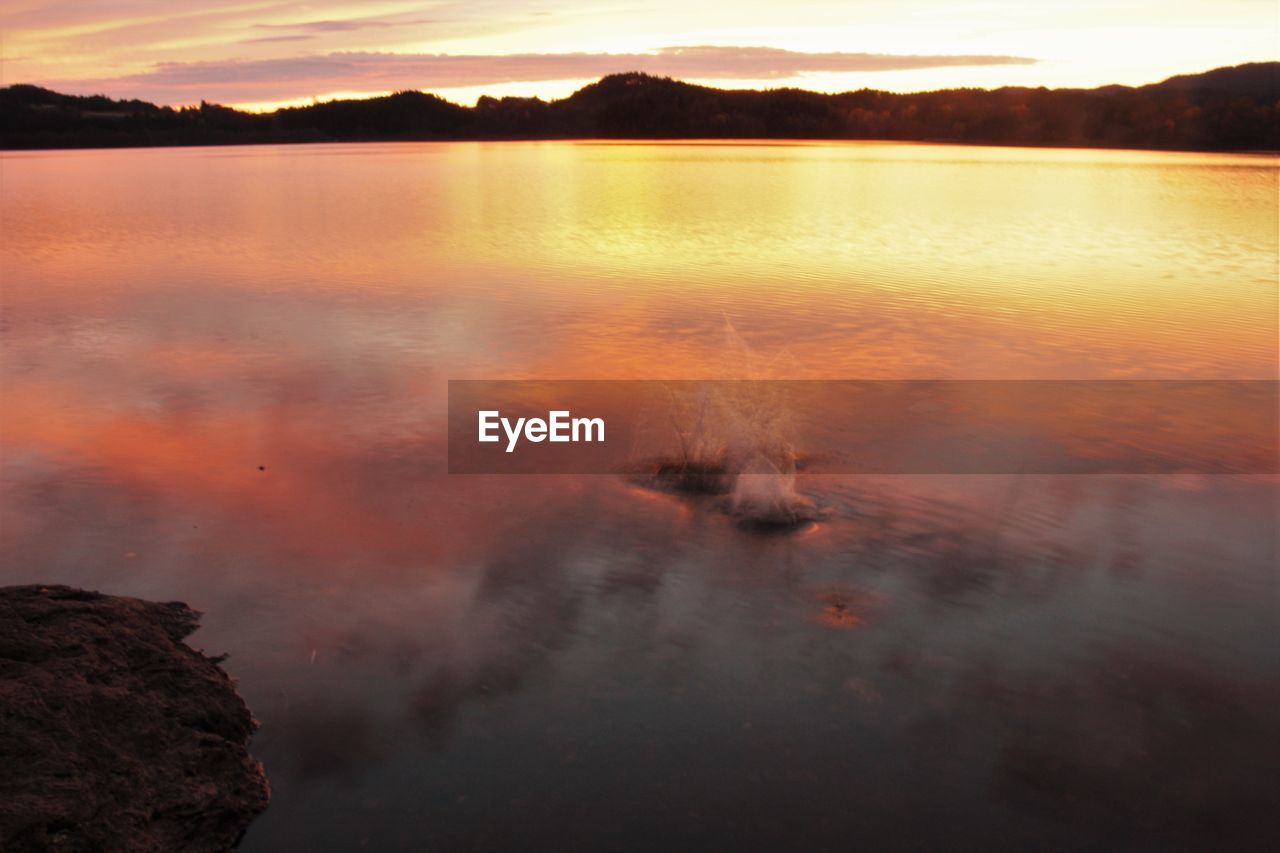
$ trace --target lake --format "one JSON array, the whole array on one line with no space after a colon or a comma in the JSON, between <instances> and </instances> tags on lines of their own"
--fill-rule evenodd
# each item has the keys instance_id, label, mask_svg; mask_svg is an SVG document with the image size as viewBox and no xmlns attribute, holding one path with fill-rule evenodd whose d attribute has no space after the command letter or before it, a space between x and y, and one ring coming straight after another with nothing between
<instances>
[{"instance_id":1,"label":"lake","mask_svg":"<svg viewBox=\"0 0 1280 853\"><path fill-rule=\"evenodd\" d=\"M613 475L448 475L448 379L1277 380L1277 157L864 143L770 144L532 142L327 145L7 153L0 159L2 584L48 582L191 604L206 614L191 644L220 654L261 726L252 748L272 780L273 804L249 829L243 850L1064 849L1262 848L1275 841L1273 774L1280 761L1276 474L954 476L799 473L796 488L825 507L819 523L770 536L740 528L709 499L661 492Z\"/></svg>"}]
</instances>

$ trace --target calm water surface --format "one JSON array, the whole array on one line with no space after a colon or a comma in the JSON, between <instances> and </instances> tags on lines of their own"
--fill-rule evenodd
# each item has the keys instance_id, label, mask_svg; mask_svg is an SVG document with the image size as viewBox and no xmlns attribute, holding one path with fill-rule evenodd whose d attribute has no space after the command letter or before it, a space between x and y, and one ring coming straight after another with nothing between
<instances>
[{"instance_id":1,"label":"calm water surface","mask_svg":"<svg viewBox=\"0 0 1280 853\"><path fill-rule=\"evenodd\" d=\"M1280 761L1276 477L801 477L800 489L830 509L826 520L793 536L743 532L709 502L647 491L613 476L451 477L445 473L445 382L452 378L854 378L1277 379L1277 160L1272 157L861 144L799 145L452 143L19 153L0 158L2 583L57 582L195 605L207 614L193 644L221 653L262 726L253 746L273 781L274 803L247 835L245 850L1026 848L1261 849L1276 840L1274 772Z\"/></svg>"}]
</instances>

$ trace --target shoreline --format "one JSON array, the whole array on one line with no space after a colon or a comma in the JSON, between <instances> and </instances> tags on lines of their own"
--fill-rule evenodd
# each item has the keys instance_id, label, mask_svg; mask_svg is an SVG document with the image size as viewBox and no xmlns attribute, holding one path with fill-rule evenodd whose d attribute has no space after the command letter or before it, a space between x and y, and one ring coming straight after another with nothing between
<instances>
[{"instance_id":1,"label":"shoreline","mask_svg":"<svg viewBox=\"0 0 1280 853\"><path fill-rule=\"evenodd\" d=\"M1159 147L1109 146L1093 144L1046 144L923 138L759 137L613 137L594 136L520 137L423 137L419 138L377 137L354 139L232 140L217 142L200 141L139 144L133 141L118 145L0 145L0 154L48 151L104 151L211 148L265 147L341 145L402 144L410 145L462 143L529 143L568 142L628 145L776 146L833 144L918 145L945 147L1005 148L1019 150L1080 151L1231 155L1266 157L1280 157L1280 149Z\"/></svg>"}]
</instances>

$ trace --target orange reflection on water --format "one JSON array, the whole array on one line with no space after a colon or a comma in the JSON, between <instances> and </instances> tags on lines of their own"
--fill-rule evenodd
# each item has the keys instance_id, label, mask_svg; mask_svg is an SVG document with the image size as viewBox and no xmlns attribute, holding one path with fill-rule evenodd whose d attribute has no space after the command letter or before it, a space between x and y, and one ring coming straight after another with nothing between
<instances>
[{"instance_id":1,"label":"orange reflection on water","mask_svg":"<svg viewBox=\"0 0 1280 853\"><path fill-rule=\"evenodd\" d=\"M4 257L3 464L10 489L42 470L95 470L111 482L225 508L251 525L270 517L279 543L311 552L355 553L370 542L397 552L447 553L485 524L438 497L483 488L443 476L445 380L470 377L1039 378L1276 378L1276 160L1260 156L1041 151L882 144L755 145L447 144L28 153L6 156L0 208ZM1171 431L1203 429L1205 411Z\"/></svg>"},{"instance_id":2,"label":"orange reflection on water","mask_svg":"<svg viewBox=\"0 0 1280 853\"><path fill-rule=\"evenodd\" d=\"M118 318L170 337L211 336L208 347L291 344L337 358L409 354L449 375L662 378L738 375L725 362L721 329L727 316L752 345L786 357L778 366L788 376L843 378L1276 378L1276 159L1266 156L1067 151L872 144L763 145L471 144L466 143L26 154L6 159L4 203L8 309L34 316Z\"/></svg>"}]
</instances>

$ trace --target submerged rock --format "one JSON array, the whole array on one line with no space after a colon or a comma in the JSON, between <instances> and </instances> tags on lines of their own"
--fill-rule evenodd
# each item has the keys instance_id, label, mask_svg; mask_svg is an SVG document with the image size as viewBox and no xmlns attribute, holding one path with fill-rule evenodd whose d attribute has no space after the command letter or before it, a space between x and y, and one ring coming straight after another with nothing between
<instances>
[{"instance_id":1,"label":"submerged rock","mask_svg":"<svg viewBox=\"0 0 1280 853\"><path fill-rule=\"evenodd\" d=\"M693 495L724 495L732 490L735 475L724 461L701 462L662 458L640 468L639 478L643 484L665 491Z\"/></svg>"},{"instance_id":2,"label":"submerged rock","mask_svg":"<svg viewBox=\"0 0 1280 853\"><path fill-rule=\"evenodd\" d=\"M820 516L813 502L806 499L799 499L790 503L748 504L728 504L727 510L734 518L739 528L762 533L787 533L811 527Z\"/></svg>"},{"instance_id":3,"label":"submerged rock","mask_svg":"<svg viewBox=\"0 0 1280 853\"><path fill-rule=\"evenodd\" d=\"M181 642L196 629L200 614L181 602L156 603L56 586L0 587L0 849L7 851L222 851L236 845L250 821L266 807L270 791L261 765L248 754L247 745L256 723L217 662Z\"/></svg>"}]
</instances>

